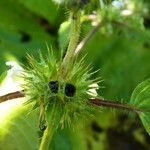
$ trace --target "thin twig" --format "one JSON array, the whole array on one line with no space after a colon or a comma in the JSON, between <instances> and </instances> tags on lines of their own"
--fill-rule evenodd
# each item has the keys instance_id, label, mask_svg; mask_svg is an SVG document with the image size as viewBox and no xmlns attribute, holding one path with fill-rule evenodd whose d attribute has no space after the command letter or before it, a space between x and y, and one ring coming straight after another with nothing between
<instances>
[{"instance_id":1,"label":"thin twig","mask_svg":"<svg viewBox=\"0 0 150 150\"><path fill-rule=\"evenodd\" d=\"M82 48L87 44L87 43L93 36L98 30L102 24L100 21L87 35L78 45L75 51L74 56L75 54L76 58Z\"/></svg>"},{"instance_id":2,"label":"thin twig","mask_svg":"<svg viewBox=\"0 0 150 150\"><path fill-rule=\"evenodd\" d=\"M24 96L23 91L15 91L17 92L13 92L2 96L0 96L0 103L2 102L6 102L5 101L14 99L24 97L25 95Z\"/></svg>"},{"instance_id":3,"label":"thin twig","mask_svg":"<svg viewBox=\"0 0 150 150\"><path fill-rule=\"evenodd\" d=\"M107 100L97 99L90 99L89 103L97 106L110 107L111 108L122 109L132 111L138 113L143 111L139 109L134 107L134 106L129 105L120 103L119 102L115 102L111 100Z\"/></svg>"},{"instance_id":4,"label":"thin twig","mask_svg":"<svg viewBox=\"0 0 150 150\"><path fill-rule=\"evenodd\" d=\"M78 56L78 55L81 50L93 36L103 24L102 22L99 22L87 35L78 45L75 51L74 55L77 56ZM126 27L131 30L133 30L133 28L127 24L123 23L125 22L120 22L115 20L113 21L112 22L112 23L117 24L117 25Z\"/></svg>"}]
</instances>

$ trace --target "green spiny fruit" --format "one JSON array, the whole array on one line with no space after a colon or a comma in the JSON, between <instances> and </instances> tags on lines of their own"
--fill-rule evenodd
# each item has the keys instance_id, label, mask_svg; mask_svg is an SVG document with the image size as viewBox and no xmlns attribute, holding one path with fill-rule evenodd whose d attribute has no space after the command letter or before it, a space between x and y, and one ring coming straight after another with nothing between
<instances>
[{"instance_id":1,"label":"green spiny fruit","mask_svg":"<svg viewBox=\"0 0 150 150\"><path fill-rule=\"evenodd\" d=\"M25 94L29 99L26 103L35 102L35 108L40 108L40 121L41 125L45 120L46 123L54 126L63 128L63 127L72 125L76 124L78 119L82 118L91 113L92 108L88 103L88 101L91 96L90 90L97 88L97 87L90 86L97 81L97 79L93 80L90 79L91 75L89 67L85 67L83 60L74 63L73 67L69 70L65 76L62 73L61 67L62 61L57 62L54 56L48 52L47 59L44 59L40 52L40 60L39 62L29 55L28 58L30 65L25 71L24 75L25 83L23 86Z\"/></svg>"}]
</instances>

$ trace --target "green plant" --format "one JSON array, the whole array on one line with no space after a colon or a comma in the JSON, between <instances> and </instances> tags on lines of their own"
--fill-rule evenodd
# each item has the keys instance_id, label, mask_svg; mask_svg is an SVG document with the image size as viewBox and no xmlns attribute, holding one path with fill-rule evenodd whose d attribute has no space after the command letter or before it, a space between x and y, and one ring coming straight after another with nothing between
<instances>
[{"instance_id":1,"label":"green plant","mask_svg":"<svg viewBox=\"0 0 150 150\"><path fill-rule=\"evenodd\" d=\"M60 46L62 49L62 53L66 53L64 57L55 58L53 51L48 49L48 54L45 59L39 51L40 59L39 61L28 55L28 58L30 67L25 67L25 71L22 75L25 81L23 85L23 91L3 96L0 99L1 102L12 98L25 96L29 97L25 104L34 103L33 109L39 109L39 126L41 129L45 128L39 149L44 150L49 149L53 134L60 128L67 128L71 127L76 129L79 124L79 121L84 117L94 114L94 111L100 106L123 109L137 113L140 117L146 129L149 133L150 124L149 117L150 83L149 79L138 86L133 93L130 101L126 102L115 102L103 99L101 96L96 95L91 92L93 89L96 93L98 79L92 79L93 74L90 67L86 66L85 59L82 55L80 59L79 53L81 54L83 48L91 38L98 30L101 27L103 33L107 32L108 34L112 34L113 29L115 33L124 32L127 30L131 30L135 31L140 30L144 31L141 13L135 13L138 15L132 16L131 14L139 11L143 11L143 16L145 12L142 8L142 3L133 2L138 5L135 10L125 9L128 8L128 3L120 3L124 6L118 6L112 7L112 3L108 2L105 3L101 0L96 2L94 1L63 1L53 0L57 3L66 6L69 12L69 20L65 30L68 32L68 40L60 41ZM81 38L80 34L82 29L82 25L87 22L91 22L95 25L87 35L86 37L79 42ZM92 5L99 4L100 8L96 9L97 13L90 17L87 12L90 11ZM62 32L60 36L64 38L66 33ZM118 31L113 27L117 25ZM135 22L131 26L130 22ZM64 26L60 27L64 29ZM67 50L65 51L67 44Z\"/></svg>"}]
</instances>

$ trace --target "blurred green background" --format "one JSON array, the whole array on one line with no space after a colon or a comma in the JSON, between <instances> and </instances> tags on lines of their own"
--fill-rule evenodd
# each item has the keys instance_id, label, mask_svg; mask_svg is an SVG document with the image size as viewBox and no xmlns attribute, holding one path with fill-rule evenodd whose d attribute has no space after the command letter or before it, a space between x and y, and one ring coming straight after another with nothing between
<instances>
[{"instance_id":1,"label":"blurred green background","mask_svg":"<svg viewBox=\"0 0 150 150\"><path fill-rule=\"evenodd\" d=\"M120 101L128 102L135 87L144 80L150 77L150 17L148 14L143 20L144 30L129 30L121 29L124 27L117 27L117 33L115 28L111 33L100 29L85 46L82 55L87 54L86 61L87 64L91 64L94 70L101 69L95 76L101 76L104 80L100 85L105 87L99 89L98 93L105 98ZM44 54L46 51L46 43L55 50L56 55L60 56L60 36L58 32L60 25L67 19L68 15L63 7L55 5L51 0L0 0L0 74L2 75L7 70L5 62L9 60L17 60L17 61L25 64L27 63L26 56L27 53L32 54L37 58L39 48ZM96 112L96 117L87 121L83 128L74 132L66 130L60 131L56 134L52 145L54 150L68 150L72 149L99 150L146 150L150 149L150 138L146 132L137 116L130 117L127 113L118 112L118 114L112 110L105 110L101 113ZM21 142L23 146L19 148L18 144L10 138L8 133L4 137L0 138L0 150L13 150L36 149L38 143L34 142L35 146L26 145L26 140ZM29 128L19 121L12 127L8 126L8 130L15 127L15 130L10 130L17 133L13 135L13 139L18 139L22 135L17 134L18 127L22 125L22 132L26 132ZM35 117L31 116L25 120L29 121L32 128L36 128L36 121L31 122L29 120ZM88 23L83 25L83 36L88 28ZM26 110L22 110L21 116L25 115ZM18 120L15 114L14 120ZM28 137L32 141L32 137ZM31 135L32 131L31 132L27 135ZM37 132L33 130L34 134Z\"/></svg>"}]
</instances>

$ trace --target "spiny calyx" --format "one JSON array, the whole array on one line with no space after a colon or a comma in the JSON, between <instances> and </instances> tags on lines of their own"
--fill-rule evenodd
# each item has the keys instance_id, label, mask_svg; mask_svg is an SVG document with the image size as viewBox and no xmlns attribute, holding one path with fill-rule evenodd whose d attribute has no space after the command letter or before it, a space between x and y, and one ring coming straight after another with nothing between
<instances>
[{"instance_id":1,"label":"spiny calyx","mask_svg":"<svg viewBox=\"0 0 150 150\"><path fill-rule=\"evenodd\" d=\"M62 62L57 62L54 56L49 53L45 59L40 53L40 61L35 60L33 57L29 56L29 60L30 66L25 71L24 79L25 79L24 89L25 93L29 98L28 103L35 102L35 108L40 108L40 115L42 119L43 117L48 124L52 124L57 127L63 127L73 125L77 122L77 120L85 116L85 114L91 114L91 107L87 103L90 98L91 98L91 94L89 94L89 91L95 89L95 88L89 85L99 81L96 79L91 81L91 75L89 67L85 67L84 60L78 61L80 62L75 61L73 67L70 68L65 76L61 73L63 72L61 69ZM44 120L40 120L41 122Z\"/></svg>"}]
</instances>

